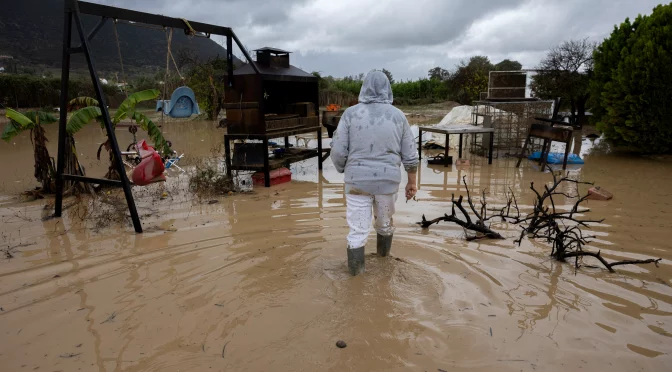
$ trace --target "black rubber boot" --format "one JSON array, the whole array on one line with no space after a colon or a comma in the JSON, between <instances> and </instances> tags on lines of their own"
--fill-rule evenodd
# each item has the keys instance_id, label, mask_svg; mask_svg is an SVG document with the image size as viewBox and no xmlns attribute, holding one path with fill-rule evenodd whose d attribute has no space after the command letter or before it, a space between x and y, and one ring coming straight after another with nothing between
<instances>
[{"instance_id":1,"label":"black rubber boot","mask_svg":"<svg viewBox=\"0 0 672 372\"><path fill-rule=\"evenodd\" d=\"M389 255L391 248L392 241L393 237L393 235L385 235L377 234L377 254L382 257L385 257Z\"/></svg>"},{"instance_id":2,"label":"black rubber boot","mask_svg":"<svg viewBox=\"0 0 672 372\"><path fill-rule=\"evenodd\" d=\"M365 273L365 259L364 246L359 248L347 248L348 266L349 270L352 276L355 276L361 273Z\"/></svg>"}]
</instances>

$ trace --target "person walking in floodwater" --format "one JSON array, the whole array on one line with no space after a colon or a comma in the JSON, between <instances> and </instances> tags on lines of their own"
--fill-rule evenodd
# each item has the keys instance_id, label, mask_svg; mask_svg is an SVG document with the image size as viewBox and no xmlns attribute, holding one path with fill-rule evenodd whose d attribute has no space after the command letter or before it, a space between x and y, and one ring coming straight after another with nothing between
<instances>
[{"instance_id":1,"label":"person walking in floodwater","mask_svg":"<svg viewBox=\"0 0 672 372\"><path fill-rule=\"evenodd\" d=\"M359 96L359 104L345 109L332 140L331 157L337 171L345 174L345 189L347 208L346 216L350 231L347 237L347 254L349 271L353 276L365 271L365 256L364 252L367 238L370 231L373 211L374 223L377 234L377 254L385 258L390 253L394 229L392 217L395 211L395 203L401 179L400 166L403 164L408 176L405 194L407 200L414 197L417 191L416 180L418 157L414 139L408 122L404 114L392 105L393 97L391 86L386 74L379 71L372 71L365 78Z\"/></svg>"}]
</instances>

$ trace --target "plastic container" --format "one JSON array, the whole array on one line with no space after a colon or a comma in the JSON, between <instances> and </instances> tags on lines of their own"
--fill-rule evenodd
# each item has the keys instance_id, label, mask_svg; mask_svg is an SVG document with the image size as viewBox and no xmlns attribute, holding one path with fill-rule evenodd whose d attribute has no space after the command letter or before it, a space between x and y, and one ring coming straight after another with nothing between
<instances>
[{"instance_id":1,"label":"plastic container","mask_svg":"<svg viewBox=\"0 0 672 372\"><path fill-rule=\"evenodd\" d=\"M292 173L289 169L282 167L284 168L275 169L270 172L270 184L271 186L291 181L291 177ZM265 178L263 172L257 172L252 175L253 184L257 186L265 186Z\"/></svg>"},{"instance_id":2,"label":"plastic container","mask_svg":"<svg viewBox=\"0 0 672 372\"><path fill-rule=\"evenodd\" d=\"M134 168L132 172L132 180L135 185L143 186L155 182L165 181L163 174L165 167L160 155L152 147L147 145L144 140L137 145L138 152L142 160L139 165Z\"/></svg>"}]
</instances>

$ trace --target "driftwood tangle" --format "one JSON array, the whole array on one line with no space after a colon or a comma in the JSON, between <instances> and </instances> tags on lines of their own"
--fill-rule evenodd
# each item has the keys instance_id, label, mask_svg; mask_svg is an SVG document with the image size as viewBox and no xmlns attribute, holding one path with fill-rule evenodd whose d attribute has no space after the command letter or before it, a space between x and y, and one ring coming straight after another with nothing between
<instances>
[{"instance_id":1,"label":"driftwood tangle","mask_svg":"<svg viewBox=\"0 0 672 372\"><path fill-rule=\"evenodd\" d=\"M505 239L502 235L490 228L488 221L501 221L520 226L522 230L519 237L514 242L520 245L525 237L544 240L552 246L551 256L559 261L565 261L569 258L575 258L575 267L580 268L579 258L584 256L597 258L611 273L614 266L633 264L646 264L653 263L657 265L662 259L628 260L609 262L601 256L601 252L593 252L584 250L584 246L588 244L593 236L585 235L581 228L588 228L590 223L600 223L604 220L581 219L579 215L589 212L589 209L579 209L580 204L586 200L589 195L579 196L578 185L583 184L592 185L592 183L575 180L566 175L559 178L551 169L553 180L553 185L544 185L544 190L538 190L532 181L530 188L535 196L532 213L521 214L516 198L511 189L507 194L507 202L501 209L488 209L484 189L478 210L474 204L464 176L463 181L466 191L468 204L474 217L469 214L463 205L463 195L456 200L453 193L451 215L445 215L428 221L423 214L420 224L424 229L441 221L452 222L466 229L478 233L475 237L467 236L467 240L486 238L497 239ZM568 211L557 211L554 197L562 196L576 200L572 208ZM560 186L568 183L576 184L576 194L572 195L562 191ZM462 219L456 214L456 207L461 213ZM494 212L489 216L488 211Z\"/></svg>"}]
</instances>

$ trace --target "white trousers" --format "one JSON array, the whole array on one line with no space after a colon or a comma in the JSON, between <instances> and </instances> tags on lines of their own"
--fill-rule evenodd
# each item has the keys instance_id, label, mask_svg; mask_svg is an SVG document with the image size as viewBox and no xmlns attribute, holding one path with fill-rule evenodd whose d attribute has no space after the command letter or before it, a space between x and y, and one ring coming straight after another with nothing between
<instances>
[{"instance_id":1,"label":"white trousers","mask_svg":"<svg viewBox=\"0 0 672 372\"><path fill-rule=\"evenodd\" d=\"M375 219L374 225L377 233L383 235L391 235L394 231L393 220L392 218L395 211L395 203L397 199L397 193L388 195L377 195L373 196L365 195L356 195L346 194L346 216L350 231L347 240L349 248L357 248L365 246L371 228L372 218L372 212Z\"/></svg>"}]
</instances>

